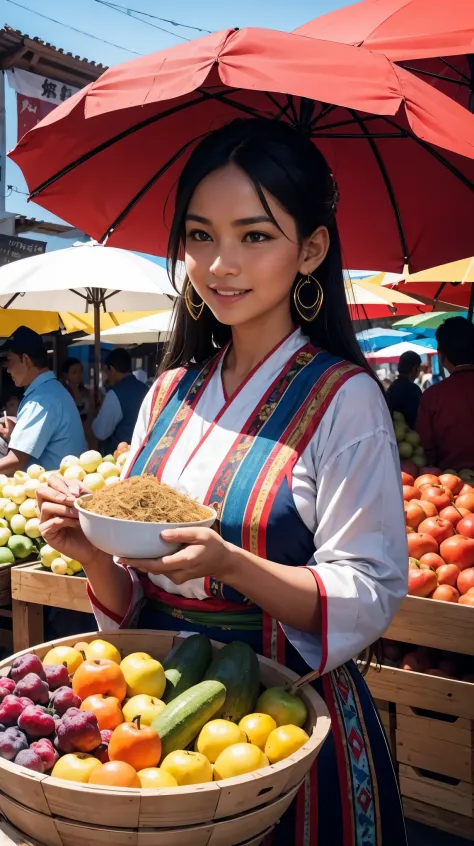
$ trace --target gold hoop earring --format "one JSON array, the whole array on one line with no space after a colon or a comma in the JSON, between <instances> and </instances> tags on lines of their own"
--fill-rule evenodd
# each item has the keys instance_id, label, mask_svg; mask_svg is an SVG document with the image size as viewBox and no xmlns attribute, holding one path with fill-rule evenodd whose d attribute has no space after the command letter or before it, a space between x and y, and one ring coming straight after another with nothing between
<instances>
[{"instance_id":1,"label":"gold hoop earring","mask_svg":"<svg viewBox=\"0 0 474 846\"><path fill-rule=\"evenodd\" d=\"M193 302L191 293L192 289L193 291L191 282L188 280L185 290L184 297L185 303L188 311L193 320L197 321L200 317L204 308L205 303L203 299L199 305L198 305Z\"/></svg>"},{"instance_id":2,"label":"gold hoop earring","mask_svg":"<svg viewBox=\"0 0 474 846\"><path fill-rule=\"evenodd\" d=\"M301 278L295 287L293 294L293 298L296 310L302 319L307 322L311 322L316 318L320 311L323 303L324 296L322 287L319 281L309 273L306 278ZM304 304L301 299L301 293L304 286L313 284L316 290L316 298L314 302L309 304Z\"/></svg>"}]
</instances>

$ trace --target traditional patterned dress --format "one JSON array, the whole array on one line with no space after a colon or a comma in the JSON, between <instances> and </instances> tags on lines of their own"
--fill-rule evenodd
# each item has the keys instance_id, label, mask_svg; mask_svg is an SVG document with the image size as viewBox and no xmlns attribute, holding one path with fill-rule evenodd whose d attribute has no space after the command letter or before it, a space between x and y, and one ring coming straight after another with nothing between
<instances>
[{"instance_id":1,"label":"traditional patterned dress","mask_svg":"<svg viewBox=\"0 0 474 846\"><path fill-rule=\"evenodd\" d=\"M139 577L129 570L133 586L131 605L124 619L115 617L89 593L100 628L119 626L200 631L219 641L243 640L302 674L319 668L322 677L314 684L328 706L333 729L299 794L271 837L273 846L402 846L406 843L401 803L385 736L365 682L350 659L381 636L406 592L407 558L397 448L385 401L377 385L365 372L312 346L298 329L266 356L231 397L226 397L221 372L225 349L203 367L183 368L163 374L146 399L135 431L127 474L149 473L217 510L221 537L266 559L290 566L308 566L318 584L322 606L322 634L309 634L275 623L238 592L213 578L196 579L178 587L165 576Z\"/></svg>"}]
</instances>

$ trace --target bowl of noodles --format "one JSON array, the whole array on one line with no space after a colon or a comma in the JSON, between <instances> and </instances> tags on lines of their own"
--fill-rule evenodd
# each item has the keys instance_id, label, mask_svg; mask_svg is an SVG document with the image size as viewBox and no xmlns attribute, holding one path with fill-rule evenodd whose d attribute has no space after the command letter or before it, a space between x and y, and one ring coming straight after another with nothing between
<instances>
[{"instance_id":1,"label":"bowl of noodles","mask_svg":"<svg viewBox=\"0 0 474 846\"><path fill-rule=\"evenodd\" d=\"M164 541L161 536L162 530L186 527L212 527L216 519L216 512L150 476L141 476L130 478L91 494L84 494L75 501L81 527L86 537L96 548L115 556L135 559L156 558L172 554L179 549L179 544Z\"/></svg>"}]
</instances>

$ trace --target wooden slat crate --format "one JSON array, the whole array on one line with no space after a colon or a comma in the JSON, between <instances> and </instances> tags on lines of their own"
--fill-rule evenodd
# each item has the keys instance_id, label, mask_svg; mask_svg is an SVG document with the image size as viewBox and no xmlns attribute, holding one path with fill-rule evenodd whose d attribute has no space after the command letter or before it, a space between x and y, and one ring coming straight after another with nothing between
<instances>
[{"instance_id":1,"label":"wooden slat crate","mask_svg":"<svg viewBox=\"0 0 474 846\"><path fill-rule=\"evenodd\" d=\"M412 799L467 817L472 820L474 819L474 785L414 767L404 764L399 764L399 772L400 790L404 798ZM471 824L474 831L474 823Z\"/></svg>"},{"instance_id":2,"label":"wooden slat crate","mask_svg":"<svg viewBox=\"0 0 474 846\"><path fill-rule=\"evenodd\" d=\"M382 666L380 670L372 666L369 670L366 680L374 698L402 705L423 709L429 704L430 710L474 720L474 683L438 677L391 667ZM474 609L467 608L471 613Z\"/></svg>"},{"instance_id":3,"label":"wooden slat crate","mask_svg":"<svg viewBox=\"0 0 474 846\"><path fill-rule=\"evenodd\" d=\"M474 828L472 819L467 817L462 814L451 812L435 805L420 801L414 798L403 797L403 804L405 815L408 819L413 820L422 824L464 839L470 842L474 842Z\"/></svg>"},{"instance_id":4,"label":"wooden slat crate","mask_svg":"<svg viewBox=\"0 0 474 846\"><path fill-rule=\"evenodd\" d=\"M394 762L396 758L396 715L394 703L387 702L383 700L377 699L373 701L377 708L381 722L383 726Z\"/></svg>"},{"instance_id":5,"label":"wooden slat crate","mask_svg":"<svg viewBox=\"0 0 474 846\"><path fill-rule=\"evenodd\" d=\"M460 653L468 655L474 655L474 612L472 608L456 604L417 597L406 597L383 637L393 640Z\"/></svg>"}]
</instances>

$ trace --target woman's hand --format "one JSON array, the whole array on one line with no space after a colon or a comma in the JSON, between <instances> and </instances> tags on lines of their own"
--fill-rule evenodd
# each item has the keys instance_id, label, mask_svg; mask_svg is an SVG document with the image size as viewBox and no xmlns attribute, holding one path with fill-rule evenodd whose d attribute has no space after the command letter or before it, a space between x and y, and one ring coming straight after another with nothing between
<instances>
[{"instance_id":1,"label":"woman's hand","mask_svg":"<svg viewBox=\"0 0 474 846\"><path fill-rule=\"evenodd\" d=\"M41 514L41 521L40 530L44 539L51 547L64 555L78 561L86 567L90 562L94 563L98 556L102 555L86 538L79 524L78 513L74 505L76 499L88 490L77 481L73 480L67 482L59 476L54 476L49 479L48 484L42 485L37 492L37 499Z\"/></svg>"},{"instance_id":2,"label":"woman's hand","mask_svg":"<svg viewBox=\"0 0 474 846\"><path fill-rule=\"evenodd\" d=\"M136 560L120 557L119 562L124 565L132 567L142 572L157 575L163 574L176 584L181 585L189 580L209 576L213 576L223 582L230 578L233 560L234 547L226 542L214 530L207 528L184 528L162 531L161 536L166 541L186 545L174 554L165 556L159 559L142 559Z\"/></svg>"}]
</instances>

